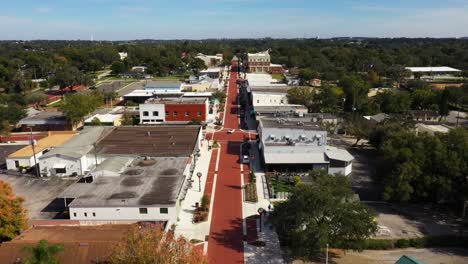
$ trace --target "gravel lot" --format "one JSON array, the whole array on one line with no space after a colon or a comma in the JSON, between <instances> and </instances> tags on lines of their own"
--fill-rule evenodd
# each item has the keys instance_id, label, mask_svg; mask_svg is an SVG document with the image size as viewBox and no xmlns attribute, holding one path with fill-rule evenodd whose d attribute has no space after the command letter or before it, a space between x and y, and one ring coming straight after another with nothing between
<instances>
[{"instance_id":1,"label":"gravel lot","mask_svg":"<svg viewBox=\"0 0 468 264\"><path fill-rule=\"evenodd\" d=\"M62 211L64 206L62 200L56 199L57 196L70 185L75 181L73 180L65 180L54 178L43 178L39 179L31 176L13 176L2 174L0 174L0 179L11 184L16 195L21 196L25 199L25 206L28 211L28 215L30 220L52 219L56 218L57 214Z\"/></svg>"}]
</instances>

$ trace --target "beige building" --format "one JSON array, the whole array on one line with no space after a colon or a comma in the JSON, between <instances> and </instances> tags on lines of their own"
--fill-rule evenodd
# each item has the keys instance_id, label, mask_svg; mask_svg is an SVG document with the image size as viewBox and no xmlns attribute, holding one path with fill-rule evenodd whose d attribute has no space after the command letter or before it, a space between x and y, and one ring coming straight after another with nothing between
<instances>
[{"instance_id":1,"label":"beige building","mask_svg":"<svg viewBox=\"0 0 468 264\"><path fill-rule=\"evenodd\" d=\"M209 68L212 67L219 67L223 60L223 54L210 55L206 55L201 53L198 54L197 54L196 58L198 58L204 61L206 66Z\"/></svg>"},{"instance_id":2,"label":"beige building","mask_svg":"<svg viewBox=\"0 0 468 264\"><path fill-rule=\"evenodd\" d=\"M275 64L271 64L271 58L268 50L265 51L263 51L256 53L248 53L248 58L249 72L252 73L265 73L278 74L283 73L283 69L281 65Z\"/></svg>"}]
</instances>

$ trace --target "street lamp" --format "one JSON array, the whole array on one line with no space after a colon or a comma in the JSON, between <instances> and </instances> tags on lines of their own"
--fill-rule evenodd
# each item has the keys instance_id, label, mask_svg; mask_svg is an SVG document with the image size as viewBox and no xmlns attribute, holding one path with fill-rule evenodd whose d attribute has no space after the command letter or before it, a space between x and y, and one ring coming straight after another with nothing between
<instances>
[{"instance_id":1,"label":"street lamp","mask_svg":"<svg viewBox=\"0 0 468 264\"><path fill-rule=\"evenodd\" d=\"M201 180L202 174L203 173L199 172L198 171L197 176L199 180L199 192L201 192Z\"/></svg>"},{"instance_id":2,"label":"street lamp","mask_svg":"<svg viewBox=\"0 0 468 264\"><path fill-rule=\"evenodd\" d=\"M262 208L259 208L258 211L260 218L260 225L259 232L262 232L262 214L266 211Z\"/></svg>"}]
</instances>

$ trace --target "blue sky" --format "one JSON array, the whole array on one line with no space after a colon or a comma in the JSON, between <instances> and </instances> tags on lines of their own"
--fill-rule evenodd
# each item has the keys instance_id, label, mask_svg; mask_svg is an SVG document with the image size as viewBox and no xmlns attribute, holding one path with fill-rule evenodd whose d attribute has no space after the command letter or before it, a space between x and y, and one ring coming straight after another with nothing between
<instances>
[{"instance_id":1,"label":"blue sky","mask_svg":"<svg viewBox=\"0 0 468 264\"><path fill-rule=\"evenodd\" d=\"M453 37L468 36L468 0L373 0L350 0L346 1L324 0L320 1L312 0L77 0L8 0L3 2L0 9L0 39L90 39L93 35L95 40L121 40L151 38L156 39L167 39L240 38L283 37L287 38L320 36L324 38L340 36L397 37Z\"/></svg>"}]
</instances>

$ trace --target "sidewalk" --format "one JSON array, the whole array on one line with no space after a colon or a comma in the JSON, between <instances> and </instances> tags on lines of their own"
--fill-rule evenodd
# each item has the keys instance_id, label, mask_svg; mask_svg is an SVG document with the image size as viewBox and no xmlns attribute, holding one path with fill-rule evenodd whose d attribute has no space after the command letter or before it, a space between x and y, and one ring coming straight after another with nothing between
<instances>
[{"instance_id":1,"label":"sidewalk","mask_svg":"<svg viewBox=\"0 0 468 264\"><path fill-rule=\"evenodd\" d=\"M176 236L183 236L188 239L197 239L203 241L205 240L205 236L209 234L209 229L210 223L207 221L196 224L192 223L193 216L195 209L195 203L200 202L205 190L208 174L208 170L211 160L213 152L212 150L208 151L208 141L204 140L202 149L201 150L201 155L197 162L192 178L194 181L191 188L187 191L186 198L182 201L180 208L177 225L175 230ZM197 174L198 172L202 173L201 182L201 193L199 190L199 184Z\"/></svg>"}]
</instances>

